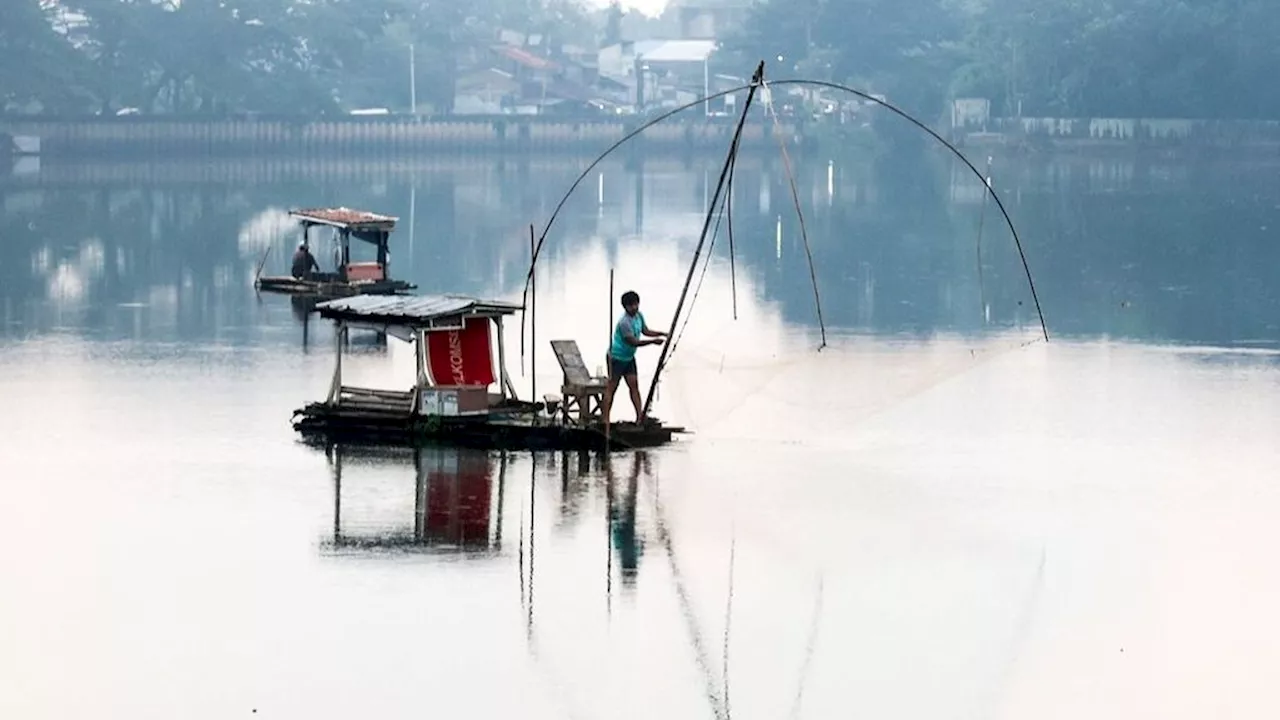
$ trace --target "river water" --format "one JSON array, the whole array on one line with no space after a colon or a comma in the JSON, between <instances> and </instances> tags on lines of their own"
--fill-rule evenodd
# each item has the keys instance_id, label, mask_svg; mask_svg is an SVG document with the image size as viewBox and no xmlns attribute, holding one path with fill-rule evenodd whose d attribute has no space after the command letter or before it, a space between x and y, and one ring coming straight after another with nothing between
<instances>
[{"instance_id":1,"label":"river water","mask_svg":"<svg viewBox=\"0 0 1280 720\"><path fill-rule=\"evenodd\" d=\"M724 717L1134 718L1271 717L1279 708L1268 682L1280 659L1277 468L1280 464L1280 188L1274 166L1059 158L996 160L994 183L1019 231L1049 329L1046 344L1010 232L976 180L937 158L801 161L796 180L822 304L819 327L805 244L780 162L743 156L734 181L734 264L723 227L655 404L655 414L696 431L668 449L614 456L316 451L296 442L289 413L325 393L333 367L333 330L279 296L254 295L254 272L284 272L295 234L284 213L291 206L345 205L398 215L391 272L432 291L519 298L527 265L529 223L541 226L584 162L574 159L276 160L21 166L0 181L0 459L0 716L31 718L417 717L462 711L474 717ZM576 338L588 359L601 356L620 292L637 289L651 326L670 324L718 170L715 160L608 162L587 177L552 227L537 278L537 351L522 352L519 326L506 328L511 370L520 393L554 393L560 377L547 340ZM345 362L348 382L400 388L412 382L413 351L395 340L356 339ZM652 379L657 352L641 354L642 384Z\"/></svg>"}]
</instances>

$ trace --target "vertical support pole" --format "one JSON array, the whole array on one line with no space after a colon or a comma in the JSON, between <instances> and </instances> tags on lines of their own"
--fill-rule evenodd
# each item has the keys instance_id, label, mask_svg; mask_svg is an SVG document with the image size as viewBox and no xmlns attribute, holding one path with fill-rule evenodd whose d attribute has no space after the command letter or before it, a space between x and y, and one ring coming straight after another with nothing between
<instances>
[{"instance_id":1,"label":"vertical support pole","mask_svg":"<svg viewBox=\"0 0 1280 720\"><path fill-rule=\"evenodd\" d=\"M344 322L338 320L335 330L335 368L328 397L326 403L332 405L339 405L342 382L342 362L343 348L346 332L346 326Z\"/></svg>"},{"instance_id":2,"label":"vertical support pole","mask_svg":"<svg viewBox=\"0 0 1280 720\"><path fill-rule=\"evenodd\" d=\"M506 358L504 334L503 319L500 315L495 318L497 337L499 376L498 381L501 397L505 400L509 397L508 392L508 387L510 382L506 370Z\"/></svg>"},{"instance_id":3,"label":"vertical support pole","mask_svg":"<svg viewBox=\"0 0 1280 720\"><path fill-rule=\"evenodd\" d=\"M537 369L536 361L537 353L536 330L537 325L536 308L536 266L535 262L536 246L535 227L530 223L529 233L531 256L530 297L530 337L531 353L530 360L531 366L530 370L531 380L531 401L537 402Z\"/></svg>"},{"instance_id":4,"label":"vertical support pole","mask_svg":"<svg viewBox=\"0 0 1280 720\"><path fill-rule=\"evenodd\" d=\"M426 367L426 332L420 328L414 329L415 337L415 349L416 373L415 386L421 388L427 384Z\"/></svg>"},{"instance_id":5,"label":"vertical support pole","mask_svg":"<svg viewBox=\"0 0 1280 720\"><path fill-rule=\"evenodd\" d=\"M606 345L605 362L606 394L609 394L608 385L611 372L610 364L611 353L610 353L613 340L614 328L613 315L614 279L615 271L611 266L609 273L609 283L607 303L607 311L609 322L608 344ZM600 409L604 426L605 440L605 451L609 451L610 445L611 426L610 419L613 396L606 398L602 398Z\"/></svg>"},{"instance_id":6,"label":"vertical support pole","mask_svg":"<svg viewBox=\"0 0 1280 720\"><path fill-rule=\"evenodd\" d=\"M614 276L614 268L610 268L609 277L608 296L606 306L606 313L608 324L608 328L605 361L606 359L606 378L608 375L608 367L609 353L612 345L614 330L615 330L613 318Z\"/></svg>"},{"instance_id":7,"label":"vertical support pole","mask_svg":"<svg viewBox=\"0 0 1280 720\"><path fill-rule=\"evenodd\" d=\"M389 277L389 255L388 251L389 239L389 232L380 230L377 251L377 261L383 270L384 277Z\"/></svg>"},{"instance_id":8,"label":"vertical support pole","mask_svg":"<svg viewBox=\"0 0 1280 720\"><path fill-rule=\"evenodd\" d=\"M425 332L419 328L414 328L415 364L415 380L413 389L411 394L412 400L411 414L418 414L421 403L421 394L426 381L425 356Z\"/></svg>"},{"instance_id":9,"label":"vertical support pole","mask_svg":"<svg viewBox=\"0 0 1280 720\"><path fill-rule=\"evenodd\" d=\"M347 266L350 262L350 230L345 228L340 232L341 244L341 266L339 269L341 279L345 281L347 278Z\"/></svg>"}]
</instances>

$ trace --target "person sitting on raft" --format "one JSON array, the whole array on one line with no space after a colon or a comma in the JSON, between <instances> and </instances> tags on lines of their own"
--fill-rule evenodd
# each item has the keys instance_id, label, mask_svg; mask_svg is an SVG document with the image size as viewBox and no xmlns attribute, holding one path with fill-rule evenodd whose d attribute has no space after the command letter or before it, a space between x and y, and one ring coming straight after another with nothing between
<instances>
[{"instance_id":1,"label":"person sitting on raft","mask_svg":"<svg viewBox=\"0 0 1280 720\"><path fill-rule=\"evenodd\" d=\"M300 279L311 279L313 271L318 272L319 270L318 264L313 255L310 253L306 243L301 243L292 258L292 268L291 273L293 278Z\"/></svg>"}]
</instances>

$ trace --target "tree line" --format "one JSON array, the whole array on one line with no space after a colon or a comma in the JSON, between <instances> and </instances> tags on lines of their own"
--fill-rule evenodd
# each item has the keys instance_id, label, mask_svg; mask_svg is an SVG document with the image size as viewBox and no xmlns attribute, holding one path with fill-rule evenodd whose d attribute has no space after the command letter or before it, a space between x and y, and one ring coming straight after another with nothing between
<instances>
[{"instance_id":1,"label":"tree line","mask_svg":"<svg viewBox=\"0 0 1280 720\"><path fill-rule=\"evenodd\" d=\"M266 113L314 113L354 107L407 107L412 76L419 104L447 110L451 104L459 57L465 50L490 44L500 27L542 34L548 43L593 42L595 29L583 8L571 0L198 0L6 0L0 3L0 107L10 110L74 114L89 112L111 114L130 107L147 112L197 114L251 111Z\"/></svg>"},{"instance_id":2,"label":"tree line","mask_svg":"<svg viewBox=\"0 0 1280 720\"><path fill-rule=\"evenodd\" d=\"M757 4L744 28L724 45L724 61L741 64L757 57L781 64L772 72L849 83L884 94L911 111L940 113L952 97L989 98L992 114L1010 116L1280 119L1280 89L1270 79L1280 66L1280 3L1262 0L767 0Z\"/></svg>"},{"instance_id":3,"label":"tree line","mask_svg":"<svg viewBox=\"0 0 1280 720\"><path fill-rule=\"evenodd\" d=\"M164 113L315 113L354 107L405 107L409 101L411 47L418 103L446 113L451 105L461 60L469 49L491 43L499 27L542 35L549 47L569 42L589 48L620 38L621 8L589 11L577 0L45 0L0 1L0 109L60 114L115 113L125 107ZM743 24L724 37L714 62L719 70L743 76L760 59L769 60L771 75L830 80L884 94L909 111L936 117L953 97L987 97L995 115L1220 118L1280 118L1280 91L1269 77L1280 65L1280 3L1262 0L758 0Z\"/></svg>"}]
</instances>

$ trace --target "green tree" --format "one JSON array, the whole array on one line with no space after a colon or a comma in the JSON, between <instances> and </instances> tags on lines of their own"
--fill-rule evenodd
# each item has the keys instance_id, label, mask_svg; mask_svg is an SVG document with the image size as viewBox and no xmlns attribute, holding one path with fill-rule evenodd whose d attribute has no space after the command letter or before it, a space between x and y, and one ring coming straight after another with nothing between
<instances>
[{"instance_id":1,"label":"green tree","mask_svg":"<svg viewBox=\"0 0 1280 720\"><path fill-rule=\"evenodd\" d=\"M11 0L0 4L0 107L36 105L40 109L48 111L67 111L78 107L89 96L85 84L90 66L73 48L64 32L55 30L55 7L32 0Z\"/></svg>"},{"instance_id":2,"label":"green tree","mask_svg":"<svg viewBox=\"0 0 1280 720\"><path fill-rule=\"evenodd\" d=\"M607 47L622 42L622 25L625 13L619 0L612 0L606 11L604 32L601 42L601 47Z\"/></svg>"}]
</instances>

